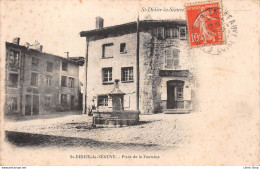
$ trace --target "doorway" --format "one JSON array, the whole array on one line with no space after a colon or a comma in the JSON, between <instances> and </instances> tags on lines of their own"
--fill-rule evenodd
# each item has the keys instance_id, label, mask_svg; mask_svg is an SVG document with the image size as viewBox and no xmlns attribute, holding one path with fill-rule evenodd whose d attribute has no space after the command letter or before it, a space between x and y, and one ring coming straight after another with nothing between
<instances>
[{"instance_id":1,"label":"doorway","mask_svg":"<svg viewBox=\"0 0 260 169\"><path fill-rule=\"evenodd\" d=\"M167 109L175 109L184 108L183 93L183 91L184 81L174 80L170 81L167 81Z\"/></svg>"},{"instance_id":2,"label":"doorway","mask_svg":"<svg viewBox=\"0 0 260 169\"><path fill-rule=\"evenodd\" d=\"M26 95L26 99L25 108L25 115L31 115L31 95Z\"/></svg>"},{"instance_id":3,"label":"doorway","mask_svg":"<svg viewBox=\"0 0 260 169\"><path fill-rule=\"evenodd\" d=\"M25 115L39 115L39 95L26 95L25 106Z\"/></svg>"},{"instance_id":4,"label":"doorway","mask_svg":"<svg viewBox=\"0 0 260 169\"><path fill-rule=\"evenodd\" d=\"M33 95L33 115L38 115L39 113L39 96L37 95Z\"/></svg>"},{"instance_id":5,"label":"doorway","mask_svg":"<svg viewBox=\"0 0 260 169\"><path fill-rule=\"evenodd\" d=\"M74 97L75 96L71 95L70 100L70 109L73 110L74 108Z\"/></svg>"}]
</instances>

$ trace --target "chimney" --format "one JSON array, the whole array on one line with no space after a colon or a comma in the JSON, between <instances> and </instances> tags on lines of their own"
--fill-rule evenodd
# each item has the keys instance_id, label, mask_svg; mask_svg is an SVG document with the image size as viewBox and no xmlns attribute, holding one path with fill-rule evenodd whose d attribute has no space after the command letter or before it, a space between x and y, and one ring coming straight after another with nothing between
<instances>
[{"instance_id":1,"label":"chimney","mask_svg":"<svg viewBox=\"0 0 260 169\"><path fill-rule=\"evenodd\" d=\"M25 45L26 48L29 48L31 46L29 42L26 42Z\"/></svg>"},{"instance_id":2,"label":"chimney","mask_svg":"<svg viewBox=\"0 0 260 169\"><path fill-rule=\"evenodd\" d=\"M13 39L13 44L15 44L19 45L20 39L21 38L17 37Z\"/></svg>"},{"instance_id":3,"label":"chimney","mask_svg":"<svg viewBox=\"0 0 260 169\"><path fill-rule=\"evenodd\" d=\"M63 52L66 53L66 57L69 58L69 52Z\"/></svg>"},{"instance_id":4,"label":"chimney","mask_svg":"<svg viewBox=\"0 0 260 169\"><path fill-rule=\"evenodd\" d=\"M41 45L40 45L39 50L41 53L43 49L43 45Z\"/></svg>"},{"instance_id":5,"label":"chimney","mask_svg":"<svg viewBox=\"0 0 260 169\"><path fill-rule=\"evenodd\" d=\"M97 18L96 16L96 29L100 29L103 28L104 20L102 17L98 16Z\"/></svg>"},{"instance_id":6,"label":"chimney","mask_svg":"<svg viewBox=\"0 0 260 169\"><path fill-rule=\"evenodd\" d=\"M145 16L144 19L145 20L152 20L152 18L150 14L149 14Z\"/></svg>"}]
</instances>

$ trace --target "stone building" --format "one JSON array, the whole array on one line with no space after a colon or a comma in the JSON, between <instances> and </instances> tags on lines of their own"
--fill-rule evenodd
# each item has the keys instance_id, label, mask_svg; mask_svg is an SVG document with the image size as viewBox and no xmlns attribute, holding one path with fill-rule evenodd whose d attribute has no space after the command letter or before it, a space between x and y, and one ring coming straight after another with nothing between
<instances>
[{"instance_id":1,"label":"stone building","mask_svg":"<svg viewBox=\"0 0 260 169\"><path fill-rule=\"evenodd\" d=\"M81 37L86 37L86 100L83 99L87 107L93 99L98 109L106 109L111 107L111 99L108 94L113 88L113 84L116 78L120 80L119 84L120 90L127 94L124 97L124 110L140 110L141 114L151 114L159 112L170 113L187 113L193 109L193 102L195 98L195 77L194 67L195 69L194 57L190 54L187 38L187 23L183 20L145 20L107 27L103 27L104 20L98 16L96 19L96 29L87 31L80 32Z\"/></svg>"},{"instance_id":2,"label":"stone building","mask_svg":"<svg viewBox=\"0 0 260 169\"><path fill-rule=\"evenodd\" d=\"M78 109L79 99L79 67L83 62L76 62L75 59L66 58L47 53L42 52L42 46L38 44L38 46L29 47L29 44L26 46L19 45L19 38L16 38L13 43L6 42L5 86L5 114L8 115L14 114L25 115L35 115L48 113L58 111Z\"/></svg>"}]
</instances>

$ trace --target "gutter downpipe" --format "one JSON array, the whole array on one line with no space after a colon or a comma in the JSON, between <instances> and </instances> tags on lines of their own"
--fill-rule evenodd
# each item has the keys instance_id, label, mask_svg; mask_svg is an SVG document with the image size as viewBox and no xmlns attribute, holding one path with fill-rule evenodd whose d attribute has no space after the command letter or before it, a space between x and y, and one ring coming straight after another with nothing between
<instances>
[{"instance_id":1,"label":"gutter downpipe","mask_svg":"<svg viewBox=\"0 0 260 169\"><path fill-rule=\"evenodd\" d=\"M88 69L87 71L88 67L88 52L89 44L89 40L86 36L86 49L85 64L85 81L84 96L85 99L84 100L83 106L84 104L83 108L83 110L82 114L87 114L87 75Z\"/></svg>"},{"instance_id":2,"label":"gutter downpipe","mask_svg":"<svg viewBox=\"0 0 260 169\"><path fill-rule=\"evenodd\" d=\"M137 76L136 85L136 109L139 110L139 90L140 84L139 79L140 79L139 75L140 77L139 66L139 51L140 41L139 26L139 14L138 12L137 23L137 41L136 56L136 78Z\"/></svg>"}]
</instances>

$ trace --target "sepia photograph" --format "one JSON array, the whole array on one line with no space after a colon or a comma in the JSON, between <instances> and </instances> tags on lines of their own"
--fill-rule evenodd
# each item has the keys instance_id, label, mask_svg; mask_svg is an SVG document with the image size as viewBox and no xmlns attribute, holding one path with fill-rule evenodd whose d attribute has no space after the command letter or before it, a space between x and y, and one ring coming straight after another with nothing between
<instances>
[{"instance_id":1,"label":"sepia photograph","mask_svg":"<svg viewBox=\"0 0 260 169\"><path fill-rule=\"evenodd\" d=\"M0 4L1 57L1 101L0 166L7 166L260 166L259 62L259 29L260 2L252 0L212 0L136 1L114 0L108 1L80 0L76 1L68 0L1 0Z\"/></svg>"}]
</instances>

